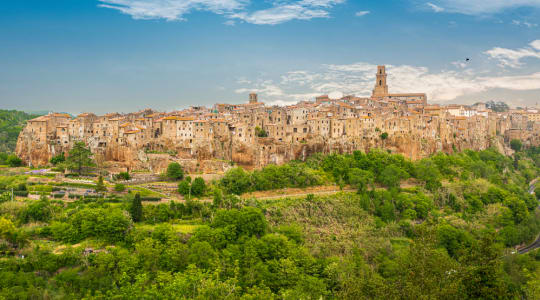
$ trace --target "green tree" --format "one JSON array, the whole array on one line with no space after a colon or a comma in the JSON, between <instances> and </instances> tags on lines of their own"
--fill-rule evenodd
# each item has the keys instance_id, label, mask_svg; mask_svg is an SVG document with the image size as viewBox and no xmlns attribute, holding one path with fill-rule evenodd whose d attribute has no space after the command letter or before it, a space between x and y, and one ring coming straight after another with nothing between
<instances>
[{"instance_id":1,"label":"green tree","mask_svg":"<svg viewBox=\"0 0 540 300\"><path fill-rule=\"evenodd\" d=\"M511 150L512 148L515 152L519 152L522 148L522 143L521 141L517 139L513 139L514 140L511 140L510 144Z\"/></svg>"},{"instance_id":2,"label":"green tree","mask_svg":"<svg viewBox=\"0 0 540 300\"><path fill-rule=\"evenodd\" d=\"M14 154L12 154L7 157L6 162L10 167L18 167L22 165L22 160Z\"/></svg>"},{"instance_id":3,"label":"green tree","mask_svg":"<svg viewBox=\"0 0 540 300\"><path fill-rule=\"evenodd\" d=\"M68 169L75 171L79 174L83 174L82 173L85 167L90 167L95 165L92 158L92 154L89 148L86 147L85 143L81 141L77 141L69 152L69 154L66 160L66 164Z\"/></svg>"},{"instance_id":4,"label":"green tree","mask_svg":"<svg viewBox=\"0 0 540 300\"><path fill-rule=\"evenodd\" d=\"M352 168L349 172L349 181L350 185L356 188L357 188L359 193L365 193L368 189L369 187L373 187L374 180L374 176L372 172L366 170L362 170L358 168Z\"/></svg>"},{"instance_id":5,"label":"green tree","mask_svg":"<svg viewBox=\"0 0 540 300\"><path fill-rule=\"evenodd\" d=\"M52 215L52 207L49 200L46 196L42 196L39 201L34 202L29 205L21 214L21 218L23 222L27 223L31 221L47 222L51 219Z\"/></svg>"},{"instance_id":6,"label":"green tree","mask_svg":"<svg viewBox=\"0 0 540 300\"><path fill-rule=\"evenodd\" d=\"M102 192L107 191L107 189L104 183L103 176L100 175L98 178L98 180L95 189L96 192Z\"/></svg>"},{"instance_id":7,"label":"green tree","mask_svg":"<svg viewBox=\"0 0 540 300\"><path fill-rule=\"evenodd\" d=\"M191 184L186 180L182 180L179 184L178 186L178 190L179 194L183 195L184 196L189 195L190 193L191 188Z\"/></svg>"},{"instance_id":8,"label":"green tree","mask_svg":"<svg viewBox=\"0 0 540 300\"><path fill-rule=\"evenodd\" d=\"M268 137L268 133L263 129L262 129L258 126L255 127L255 132L256 136L261 138Z\"/></svg>"},{"instance_id":9,"label":"green tree","mask_svg":"<svg viewBox=\"0 0 540 300\"><path fill-rule=\"evenodd\" d=\"M129 172L125 171L127 172L121 172L117 174L114 176L115 180L124 180L126 181L131 179L131 177L129 173Z\"/></svg>"},{"instance_id":10,"label":"green tree","mask_svg":"<svg viewBox=\"0 0 540 300\"><path fill-rule=\"evenodd\" d=\"M142 221L143 213L143 209L140 195L138 192L134 197L131 205L130 212L133 221L136 222L140 222Z\"/></svg>"},{"instance_id":11,"label":"green tree","mask_svg":"<svg viewBox=\"0 0 540 300\"><path fill-rule=\"evenodd\" d=\"M203 195L205 193L206 189L206 185L204 179L200 177L196 177L191 185L191 192L195 197L199 197Z\"/></svg>"},{"instance_id":12,"label":"green tree","mask_svg":"<svg viewBox=\"0 0 540 300\"><path fill-rule=\"evenodd\" d=\"M400 183L400 181L408 178L408 173L404 170L397 166L392 164L392 165L387 166L381 173L379 177L379 181L383 184L389 188L394 188L399 187Z\"/></svg>"},{"instance_id":13,"label":"green tree","mask_svg":"<svg viewBox=\"0 0 540 300\"><path fill-rule=\"evenodd\" d=\"M464 256L459 260L466 265L466 269L463 275L463 282L465 287L464 291L469 299L511 299L515 298L508 284L504 279L504 272L502 266L502 260L499 258L503 255L501 246L495 242L495 233L489 232L483 234L478 242L474 243Z\"/></svg>"},{"instance_id":14,"label":"green tree","mask_svg":"<svg viewBox=\"0 0 540 300\"><path fill-rule=\"evenodd\" d=\"M234 168L226 172L225 176L220 181L221 185L225 190L226 192L235 194L240 195L248 191L251 185L250 175L245 172L242 168Z\"/></svg>"},{"instance_id":15,"label":"green tree","mask_svg":"<svg viewBox=\"0 0 540 300\"><path fill-rule=\"evenodd\" d=\"M115 183L114 190L117 192L121 192L125 191L126 188L124 184L117 183L116 185Z\"/></svg>"},{"instance_id":16,"label":"green tree","mask_svg":"<svg viewBox=\"0 0 540 300\"><path fill-rule=\"evenodd\" d=\"M167 168L166 175L169 179L174 180L182 180L184 176L184 172L182 167L179 163L173 162L169 164Z\"/></svg>"},{"instance_id":17,"label":"green tree","mask_svg":"<svg viewBox=\"0 0 540 300\"><path fill-rule=\"evenodd\" d=\"M213 206L217 208L222 208L223 206L223 194L220 188L216 187L215 187L213 191Z\"/></svg>"},{"instance_id":18,"label":"green tree","mask_svg":"<svg viewBox=\"0 0 540 300\"><path fill-rule=\"evenodd\" d=\"M61 153L57 155L52 157L50 161L51 164L56 166L57 165L60 163L62 163L66 160L64 152Z\"/></svg>"},{"instance_id":19,"label":"green tree","mask_svg":"<svg viewBox=\"0 0 540 300\"><path fill-rule=\"evenodd\" d=\"M416 164L416 178L421 180L425 182L425 188L431 191L435 191L442 186L441 181L441 175L435 163L430 160L422 160Z\"/></svg>"}]
</instances>

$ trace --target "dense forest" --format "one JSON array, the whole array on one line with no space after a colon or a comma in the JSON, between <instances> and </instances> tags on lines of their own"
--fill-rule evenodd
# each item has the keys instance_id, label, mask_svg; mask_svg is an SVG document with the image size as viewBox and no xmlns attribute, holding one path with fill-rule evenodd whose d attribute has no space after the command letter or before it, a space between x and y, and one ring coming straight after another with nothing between
<instances>
[{"instance_id":1,"label":"dense forest","mask_svg":"<svg viewBox=\"0 0 540 300\"><path fill-rule=\"evenodd\" d=\"M39 115L28 114L24 112L20 111L12 110L0 110L0 152L14 152L16 144L19 133L25 125L26 121L36 117Z\"/></svg>"},{"instance_id":2,"label":"dense forest","mask_svg":"<svg viewBox=\"0 0 540 300\"><path fill-rule=\"evenodd\" d=\"M316 155L306 161L268 167L250 172L237 168L230 169L220 180L199 183L183 176L178 166L171 167L168 173L179 181L179 188L189 195L185 202L145 203L137 192L131 191L120 197L83 198L64 201L43 194L40 200L20 199L12 202L7 192L0 197L0 299L179 299L496 299L540 299L540 252L536 250L525 254L516 254L515 246L531 243L540 231L540 214L537 195L529 194L529 183L540 175L540 148L529 148L507 157L491 149L477 152L471 151L449 155L441 153L416 162L378 149L367 153ZM344 189L336 194L265 200L238 196L247 192L322 185L335 184ZM0 190L14 189L18 191L37 189L28 175L0 176ZM96 187L103 189L101 176ZM201 200L189 196L199 194Z\"/></svg>"}]
</instances>

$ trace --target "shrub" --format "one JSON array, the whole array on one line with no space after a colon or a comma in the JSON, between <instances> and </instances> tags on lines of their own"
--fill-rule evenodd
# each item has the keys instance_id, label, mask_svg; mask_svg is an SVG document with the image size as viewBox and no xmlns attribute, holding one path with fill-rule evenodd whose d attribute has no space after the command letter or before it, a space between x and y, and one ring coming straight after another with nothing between
<instances>
[{"instance_id":1,"label":"shrub","mask_svg":"<svg viewBox=\"0 0 540 300\"><path fill-rule=\"evenodd\" d=\"M202 177L196 177L191 185L191 192L193 196L199 197L203 195L205 195L204 194L206 190L206 185L204 179L200 178Z\"/></svg>"},{"instance_id":2,"label":"shrub","mask_svg":"<svg viewBox=\"0 0 540 300\"><path fill-rule=\"evenodd\" d=\"M22 165L22 161L20 158L13 154L12 154L7 157L6 162L10 167L18 167Z\"/></svg>"},{"instance_id":3,"label":"shrub","mask_svg":"<svg viewBox=\"0 0 540 300\"><path fill-rule=\"evenodd\" d=\"M180 182L178 186L178 190L179 194L183 195L184 196L189 195L191 187L190 183L186 180L184 180Z\"/></svg>"},{"instance_id":4,"label":"shrub","mask_svg":"<svg viewBox=\"0 0 540 300\"><path fill-rule=\"evenodd\" d=\"M522 147L522 143L521 141L517 139L513 139L512 141L511 139L510 145L511 149L512 149L517 152L519 152L520 151Z\"/></svg>"},{"instance_id":5,"label":"shrub","mask_svg":"<svg viewBox=\"0 0 540 300\"><path fill-rule=\"evenodd\" d=\"M174 180L182 180L184 176L184 172L182 167L179 163L173 162L174 163L170 163L167 168L166 175L169 179Z\"/></svg>"},{"instance_id":6,"label":"shrub","mask_svg":"<svg viewBox=\"0 0 540 300\"><path fill-rule=\"evenodd\" d=\"M141 201L153 202L157 202L162 200L162 198L160 197L141 197Z\"/></svg>"},{"instance_id":7,"label":"shrub","mask_svg":"<svg viewBox=\"0 0 540 300\"><path fill-rule=\"evenodd\" d=\"M119 184L115 184L114 190L117 192L122 192L126 190L126 189L125 185L118 183Z\"/></svg>"},{"instance_id":8,"label":"shrub","mask_svg":"<svg viewBox=\"0 0 540 300\"><path fill-rule=\"evenodd\" d=\"M57 165L60 163L66 162L65 161L65 156L63 151L62 153L55 156L51 158L50 163L56 166Z\"/></svg>"},{"instance_id":9,"label":"shrub","mask_svg":"<svg viewBox=\"0 0 540 300\"><path fill-rule=\"evenodd\" d=\"M114 176L116 180L126 180L126 181L131 179L131 177L129 173L130 172L121 172L119 173Z\"/></svg>"}]
</instances>

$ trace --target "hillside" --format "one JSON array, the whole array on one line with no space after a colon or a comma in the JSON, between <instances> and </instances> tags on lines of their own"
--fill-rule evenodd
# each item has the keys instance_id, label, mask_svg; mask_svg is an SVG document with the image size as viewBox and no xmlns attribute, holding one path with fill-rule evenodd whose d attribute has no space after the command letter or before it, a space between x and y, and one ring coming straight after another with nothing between
<instances>
[{"instance_id":1,"label":"hillside","mask_svg":"<svg viewBox=\"0 0 540 300\"><path fill-rule=\"evenodd\" d=\"M214 199L210 202L187 198L186 202L141 203L138 194L150 202L149 191L137 186L124 186L116 182L105 182L109 189L101 196L67 197L57 192L82 187L86 192L92 185L62 181L54 176L36 175L0 176L0 191L14 189L21 194L41 194L40 200L21 197L12 202L8 193L0 197L0 298L125 299L426 299L540 299L540 249L517 255L515 247L532 243L540 231L540 214L537 197L529 193L529 183L540 176L540 148L532 148L507 157L491 149L483 151L466 151L452 155L440 154L416 162L377 149L367 154L359 152L349 155L316 155L304 162L296 162L249 172L234 167L221 179L211 182L188 178L179 182L179 193ZM309 187L336 184L349 191L334 194L275 199L242 198L235 195L249 192ZM100 182L95 188L104 189Z\"/></svg>"},{"instance_id":2,"label":"hillside","mask_svg":"<svg viewBox=\"0 0 540 300\"><path fill-rule=\"evenodd\" d=\"M16 144L19 133L24 126L26 121L36 117L39 115L25 113L25 112L13 110L0 110L0 152L14 152Z\"/></svg>"}]
</instances>

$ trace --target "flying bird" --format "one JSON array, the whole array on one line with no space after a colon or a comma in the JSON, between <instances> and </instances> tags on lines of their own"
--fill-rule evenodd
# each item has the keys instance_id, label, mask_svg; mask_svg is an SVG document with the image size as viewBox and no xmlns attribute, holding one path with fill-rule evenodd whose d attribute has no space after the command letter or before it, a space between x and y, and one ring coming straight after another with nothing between
<instances>
[{"instance_id":1,"label":"flying bird","mask_svg":"<svg viewBox=\"0 0 540 300\"><path fill-rule=\"evenodd\" d=\"M466 58L466 62L469 62L470 60L470 58Z\"/></svg>"}]
</instances>

